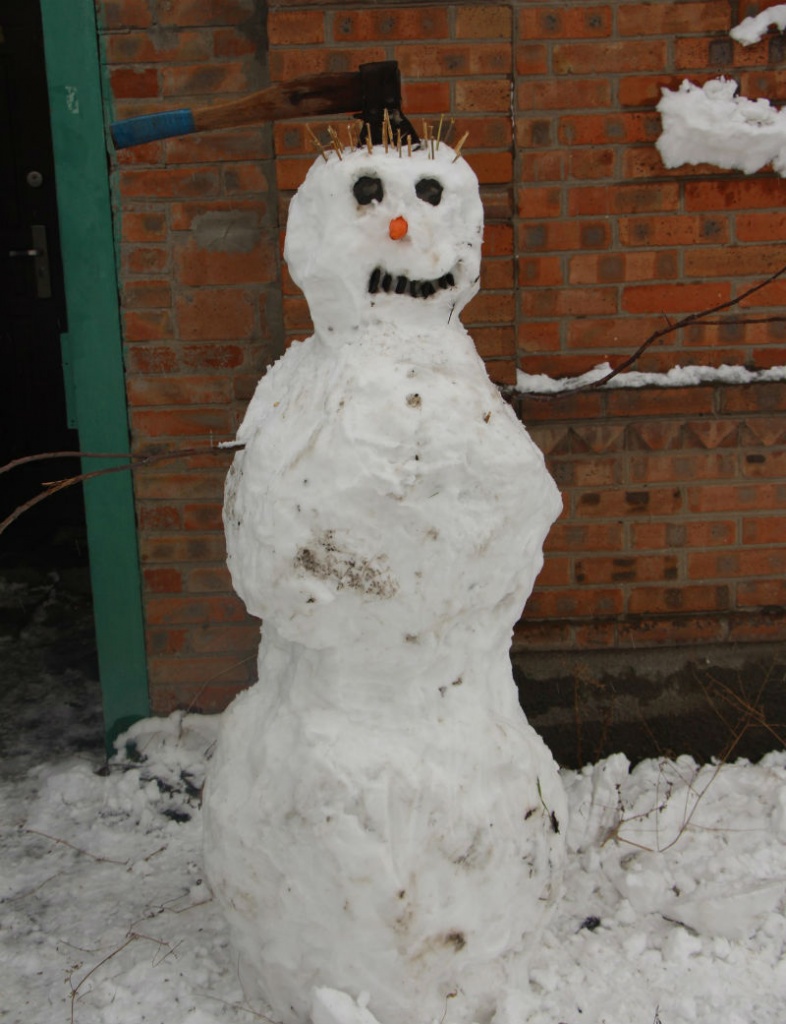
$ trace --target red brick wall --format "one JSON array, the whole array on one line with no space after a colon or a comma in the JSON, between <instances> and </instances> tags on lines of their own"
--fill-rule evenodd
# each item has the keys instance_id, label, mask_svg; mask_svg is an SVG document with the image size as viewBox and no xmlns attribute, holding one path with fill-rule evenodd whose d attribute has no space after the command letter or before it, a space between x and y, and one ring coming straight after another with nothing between
<instances>
[{"instance_id":1,"label":"red brick wall","mask_svg":"<svg viewBox=\"0 0 786 1024\"><path fill-rule=\"evenodd\" d=\"M517 367L561 377L581 372L604 360L618 362L665 321L733 297L786 262L781 243L786 182L768 171L749 177L708 166L664 170L656 150L659 88L724 75L738 77L745 95L783 99L783 37L777 32L748 50L731 43L727 30L741 18L769 5L731 0L465 3L339 2L319 0L100 0L102 37L115 116L231 98L272 82L320 70L351 70L366 60L397 59L403 73L405 110L414 120L456 117L455 138L470 130L464 152L478 173L487 214L482 290L464 317L495 381L511 384ZM786 636L783 507L786 485L785 385L609 392L516 401L564 491L566 511L549 540L546 567L516 637L543 650L781 639ZM255 380L288 339L309 333L308 309L279 265L279 232L289 198L314 157L303 124L289 122L152 144L118 156L115 183L132 433L137 449L181 446L231 437ZM138 472L136 481L154 707L159 710L190 703L217 708L253 677L256 630L228 588L219 518L224 461L204 457ZM727 363L759 368L786 364L786 324L761 322L696 326L671 334L642 357L639 370ZM786 283L761 291L743 312L758 321L782 310Z\"/></svg>"}]
</instances>

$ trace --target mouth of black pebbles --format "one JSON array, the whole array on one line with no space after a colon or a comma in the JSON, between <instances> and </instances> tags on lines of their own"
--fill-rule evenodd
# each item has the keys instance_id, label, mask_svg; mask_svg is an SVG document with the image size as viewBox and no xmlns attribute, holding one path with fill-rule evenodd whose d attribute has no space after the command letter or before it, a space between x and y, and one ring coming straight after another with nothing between
<instances>
[{"instance_id":1,"label":"mouth of black pebbles","mask_svg":"<svg viewBox=\"0 0 786 1024\"><path fill-rule=\"evenodd\" d=\"M452 273L448 273L438 278L431 280L412 280L405 276L392 274L377 266L371 273L368 284L368 294L377 294L381 292L405 295L417 298L427 299L439 291L455 287L455 280Z\"/></svg>"}]
</instances>

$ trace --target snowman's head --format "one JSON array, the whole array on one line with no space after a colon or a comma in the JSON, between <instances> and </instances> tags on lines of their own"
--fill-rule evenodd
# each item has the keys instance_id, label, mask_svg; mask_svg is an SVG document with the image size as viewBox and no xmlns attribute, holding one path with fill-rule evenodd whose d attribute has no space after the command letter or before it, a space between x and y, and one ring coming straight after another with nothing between
<instances>
[{"instance_id":1,"label":"snowman's head","mask_svg":"<svg viewBox=\"0 0 786 1024\"><path fill-rule=\"evenodd\" d=\"M319 156L291 203L284 254L293 280L304 291L316 330L326 340L375 323L396 323L406 330L451 321L479 289L483 213L476 176L468 164L444 143L437 148L398 152L395 146L343 151L341 160L335 151L326 151L327 161Z\"/></svg>"}]
</instances>

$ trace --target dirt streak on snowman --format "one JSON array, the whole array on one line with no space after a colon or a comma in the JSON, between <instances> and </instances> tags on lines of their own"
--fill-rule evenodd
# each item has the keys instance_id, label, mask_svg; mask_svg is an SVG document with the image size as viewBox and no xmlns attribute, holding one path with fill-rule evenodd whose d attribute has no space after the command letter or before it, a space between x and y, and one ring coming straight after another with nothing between
<instances>
[{"instance_id":1,"label":"dirt streak on snowman","mask_svg":"<svg viewBox=\"0 0 786 1024\"><path fill-rule=\"evenodd\" d=\"M290 350L261 380L237 437L245 443L228 476L224 514L229 564L235 587L251 612L264 620L258 682L228 710L206 793L205 854L209 878L227 913L247 996L286 1024L358 1018L357 997L369 992L368 1014L387 1024L446 1021L504 1021L505 992L526 982L524 964L553 898L563 854L564 798L553 759L520 710L508 655L511 633L542 564L542 543L562 504L539 451L491 382L457 314L478 289L483 217L476 178L469 165L445 144L406 155L380 146L318 158L290 207L285 254L293 278L306 294L316 333Z\"/></svg>"}]
</instances>

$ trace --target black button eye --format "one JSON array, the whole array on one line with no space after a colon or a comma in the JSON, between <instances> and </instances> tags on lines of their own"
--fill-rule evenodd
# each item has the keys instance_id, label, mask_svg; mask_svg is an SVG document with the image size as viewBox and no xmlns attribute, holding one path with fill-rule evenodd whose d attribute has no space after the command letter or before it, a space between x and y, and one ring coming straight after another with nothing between
<instances>
[{"instance_id":1,"label":"black button eye","mask_svg":"<svg viewBox=\"0 0 786 1024\"><path fill-rule=\"evenodd\" d=\"M435 206L439 205L442 197L443 187L437 179L429 178L425 178L418 181L415 189L417 197L423 201Z\"/></svg>"},{"instance_id":2,"label":"black button eye","mask_svg":"<svg viewBox=\"0 0 786 1024\"><path fill-rule=\"evenodd\" d=\"M381 202L383 195L382 181L378 178L369 176L363 176L356 181L353 187L353 193L357 201L361 205L367 205L374 201Z\"/></svg>"}]
</instances>

